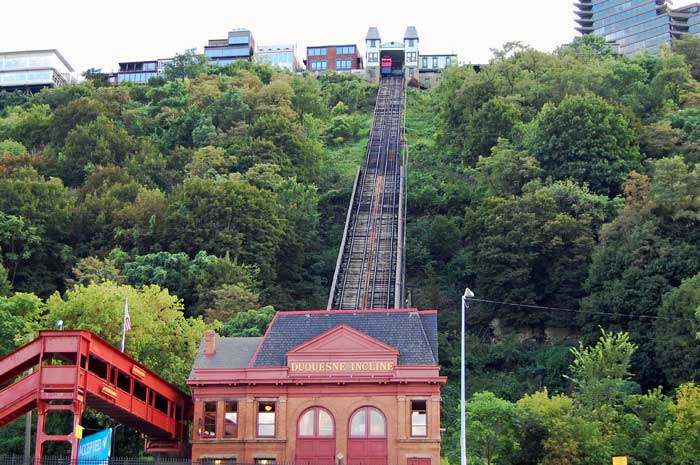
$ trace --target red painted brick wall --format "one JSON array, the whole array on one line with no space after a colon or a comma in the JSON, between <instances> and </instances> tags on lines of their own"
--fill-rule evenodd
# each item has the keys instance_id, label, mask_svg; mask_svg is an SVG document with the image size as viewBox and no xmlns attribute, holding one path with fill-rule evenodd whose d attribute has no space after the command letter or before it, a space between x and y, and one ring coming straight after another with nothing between
<instances>
[{"instance_id":1,"label":"red painted brick wall","mask_svg":"<svg viewBox=\"0 0 700 465\"><path fill-rule=\"evenodd\" d=\"M311 57L307 56L306 63L307 61L307 70L312 71L311 63L317 61L327 61L327 70L336 70L336 59L351 59L351 70L359 69L363 69L362 63L357 46L355 46L356 52L355 54L347 55L348 54L338 55L336 53L336 46L327 46L327 56L315 56Z\"/></svg>"},{"instance_id":2,"label":"red painted brick wall","mask_svg":"<svg viewBox=\"0 0 700 465\"><path fill-rule=\"evenodd\" d=\"M194 387L194 428L192 440L192 461L214 458L234 457L240 462L252 463L256 458L265 457L275 458L279 462L293 463L296 458L296 446L298 419L303 412L312 407L321 407L330 412L334 419L336 443L335 454L339 452L348 457L349 422L351 415L359 408L369 405L382 411L387 421L387 463L391 465L408 465L412 457L430 458L430 465L439 465L440 449L440 387L434 384L411 383L404 385L379 384L328 386L311 385L293 386L226 386ZM274 438L256 438L256 423L258 398L276 401L276 433ZM410 402L414 397L426 400L428 433L425 437L411 437L411 417ZM203 420L203 401L218 401L217 434L215 438L205 439L199 437L197 431ZM225 438L222 434L224 427L223 411L224 400L238 400L238 435L234 438Z\"/></svg>"}]
</instances>

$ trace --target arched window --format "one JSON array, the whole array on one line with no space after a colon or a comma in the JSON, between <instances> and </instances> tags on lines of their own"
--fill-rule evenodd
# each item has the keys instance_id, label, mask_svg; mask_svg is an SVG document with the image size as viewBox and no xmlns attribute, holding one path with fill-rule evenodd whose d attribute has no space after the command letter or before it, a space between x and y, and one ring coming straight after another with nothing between
<instances>
[{"instance_id":1,"label":"arched window","mask_svg":"<svg viewBox=\"0 0 700 465\"><path fill-rule=\"evenodd\" d=\"M334 437L335 433L334 422L333 418L328 411L320 407L313 407L303 412L299 418L298 425L298 436L305 438L325 438Z\"/></svg>"},{"instance_id":2,"label":"arched window","mask_svg":"<svg viewBox=\"0 0 700 465\"><path fill-rule=\"evenodd\" d=\"M362 407L354 412L350 420L350 437L357 438L375 438L386 437L387 434L385 417L381 411L373 407Z\"/></svg>"}]
</instances>

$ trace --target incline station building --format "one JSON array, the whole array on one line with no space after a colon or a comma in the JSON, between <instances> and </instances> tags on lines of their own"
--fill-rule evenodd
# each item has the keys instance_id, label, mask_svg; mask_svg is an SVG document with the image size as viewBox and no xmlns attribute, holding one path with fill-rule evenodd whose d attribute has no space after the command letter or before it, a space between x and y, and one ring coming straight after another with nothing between
<instances>
[{"instance_id":1,"label":"incline station building","mask_svg":"<svg viewBox=\"0 0 700 465\"><path fill-rule=\"evenodd\" d=\"M278 312L263 337L241 337L221 338L209 331L203 340L188 381L195 401L191 460L226 465L237 462L268 464L277 462L320 465L438 465L440 458L440 387L447 379L439 375L438 354L437 312L411 309L382 309Z\"/></svg>"}]
</instances>

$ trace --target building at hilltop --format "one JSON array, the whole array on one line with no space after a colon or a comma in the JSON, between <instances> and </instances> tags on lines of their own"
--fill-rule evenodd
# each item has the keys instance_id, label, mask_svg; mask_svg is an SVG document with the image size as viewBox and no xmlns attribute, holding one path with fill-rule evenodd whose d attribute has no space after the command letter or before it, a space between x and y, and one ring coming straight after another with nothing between
<instances>
[{"instance_id":1,"label":"building at hilltop","mask_svg":"<svg viewBox=\"0 0 700 465\"><path fill-rule=\"evenodd\" d=\"M209 40L207 45L204 48L204 53L210 64L217 65L224 65L238 61L252 61L255 51L255 42L251 31L243 28L230 30L226 39L215 39Z\"/></svg>"},{"instance_id":2,"label":"building at hilltop","mask_svg":"<svg viewBox=\"0 0 700 465\"><path fill-rule=\"evenodd\" d=\"M107 81L109 85L115 86L125 82L130 82L138 84L146 84L152 78L158 76L164 72L165 66L173 61L171 57L167 59L162 59L139 61L120 62L118 72L107 75Z\"/></svg>"},{"instance_id":3,"label":"building at hilltop","mask_svg":"<svg viewBox=\"0 0 700 465\"><path fill-rule=\"evenodd\" d=\"M49 49L47 50L37 50L0 52L0 89L7 90L20 90L37 91L46 87L58 87L75 82L74 69L57 49Z\"/></svg>"},{"instance_id":4,"label":"building at hilltop","mask_svg":"<svg viewBox=\"0 0 700 465\"><path fill-rule=\"evenodd\" d=\"M416 78L423 86L429 86L439 80L441 72L446 68L458 64L457 54L436 53L436 54L421 53L419 48L420 40L415 26L410 26L406 29L402 42L386 42L382 43L378 28L374 27L369 28L365 38L367 71L370 78L377 80L381 75L382 59L386 60L390 58L392 74L402 74L408 79ZM388 70L383 71L388 74Z\"/></svg>"},{"instance_id":5,"label":"building at hilltop","mask_svg":"<svg viewBox=\"0 0 700 465\"><path fill-rule=\"evenodd\" d=\"M283 45L271 45L257 46L253 61L260 63L265 63L292 72L302 72L303 66L297 55L297 50L296 45L289 44Z\"/></svg>"},{"instance_id":6,"label":"building at hilltop","mask_svg":"<svg viewBox=\"0 0 700 465\"><path fill-rule=\"evenodd\" d=\"M664 44L669 45L672 40L681 38L685 34L697 34L700 30L700 4L695 4L680 8L674 9L670 0L576 0L576 30L583 34L595 34L603 37L621 53L628 56L645 51L655 55Z\"/></svg>"},{"instance_id":7,"label":"building at hilltop","mask_svg":"<svg viewBox=\"0 0 700 465\"><path fill-rule=\"evenodd\" d=\"M206 334L199 349L188 382L194 399L194 427L192 441L192 460L231 464L238 462L263 464L278 463L404 465L440 465L440 387L447 379L439 375L437 325L437 312L411 309L370 310L277 312L264 337L216 338L213 331Z\"/></svg>"},{"instance_id":8,"label":"building at hilltop","mask_svg":"<svg viewBox=\"0 0 700 465\"><path fill-rule=\"evenodd\" d=\"M356 44L345 44L343 45L333 45L311 46L307 47L306 59L304 61L307 71L315 74L319 74L325 71L331 70L339 72L352 72L364 69L363 59L359 52Z\"/></svg>"}]
</instances>

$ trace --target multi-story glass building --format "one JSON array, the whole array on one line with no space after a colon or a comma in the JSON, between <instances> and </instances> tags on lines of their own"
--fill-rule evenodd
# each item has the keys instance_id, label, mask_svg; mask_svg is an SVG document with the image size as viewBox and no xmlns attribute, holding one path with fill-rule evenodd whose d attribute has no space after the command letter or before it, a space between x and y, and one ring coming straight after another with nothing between
<instances>
[{"instance_id":1,"label":"multi-story glass building","mask_svg":"<svg viewBox=\"0 0 700 465\"><path fill-rule=\"evenodd\" d=\"M674 38L678 38L683 33L688 33L696 35L700 33L700 3L696 3L677 9L671 11L671 22L674 33Z\"/></svg>"},{"instance_id":2,"label":"multi-story glass building","mask_svg":"<svg viewBox=\"0 0 700 465\"><path fill-rule=\"evenodd\" d=\"M575 4L578 25L575 29L584 34L596 34L604 37L606 41L616 46L619 52L625 55L633 55L644 50L653 54L657 53L662 44L669 44L673 38L679 38L682 34L692 32L689 27L700 19L700 8L685 7L674 10L669 0L577 0Z\"/></svg>"},{"instance_id":3,"label":"multi-story glass building","mask_svg":"<svg viewBox=\"0 0 700 465\"><path fill-rule=\"evenodd\" d=\"M138 84L146 84L150 79L159 75L163 72L166 65L172 61L172 58L164 59L141 61L119 62L119 71L108 75L107 80L110 85L117 85L126 82L130 82Z\"/></svg>"},{"instance_id":4,"label":"multi-story glass building","mask_svg":"<svg viewBox=\"0 0 700 465\"><path fill-rule=\"evenodd\" d=\"M57 50L53 50L40 50L9 52L0 52L0 89L9 89L38 90L45 87L57 87L74 82L74 69Z\"/></svg>"},{"instance_id":5,"label":"multi-story glass building","mask_svg":"<svg viewBox=\"0 0 700 465\"><path fill-rule=\"evenodd\" d=\"M217 65L224 65L241 60L251 61L255 50L255 43L251 31L244 29L234 29L228 33L227 39L215 39L209 40L208 44L204 48L205 55L208 59L210 64Z\"/></svg>"},{"instance_id":6,"label":"multi-story glass building","mask_svg":"<svg viewBox=\"0 0 700 465\"><path fill-rule=\"evenodd\" d=\"M253 60L259 63L265 63L293 72L299 72L303 70L303 67L297 55L295 45L271 45L267 46L258 46Z\"/></svg>"}]
</instances>

